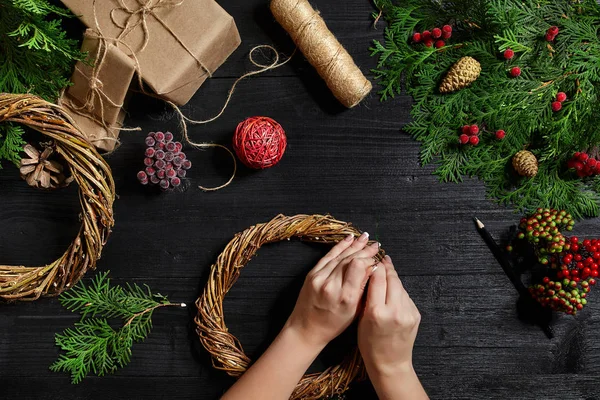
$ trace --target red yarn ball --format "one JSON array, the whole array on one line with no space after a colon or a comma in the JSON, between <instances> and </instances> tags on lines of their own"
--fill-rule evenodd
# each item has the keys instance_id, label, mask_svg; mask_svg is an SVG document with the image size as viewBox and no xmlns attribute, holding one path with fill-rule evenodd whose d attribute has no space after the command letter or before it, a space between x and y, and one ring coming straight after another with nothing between
<instances>
[{"instance_id":1,"label":"red yarn ball","mask_svg":"<svg viewBox=\"0 0 600 400\"><path fill-rule=\"evenodd\" d=\"M233 139L233 147L236 154L242 163L250 168L259 169L263 169L271 167L277 164L281 159L285 151L287 143L287 139L284 131L280 124L270 118L261 116L257 116L248 118L237 125Z\"/></svg>"}]
</instances>

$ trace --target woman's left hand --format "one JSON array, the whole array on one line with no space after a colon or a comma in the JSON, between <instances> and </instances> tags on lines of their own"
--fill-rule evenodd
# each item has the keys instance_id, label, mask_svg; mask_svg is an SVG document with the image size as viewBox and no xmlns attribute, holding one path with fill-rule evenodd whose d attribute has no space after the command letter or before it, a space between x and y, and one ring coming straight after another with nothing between
<instances>
[{"instance_id":1,"label":"woman's left hand","mask_svg":"<svg viewBox=\"0 0 600 400\"><path fill-rule=\"evenodd\" d=\"M361 299L368 279L376 267L377 262L373 257L379 252L379 243L368 244L368 233L363 233L357 240L351 235L333 247L329 253L319 261L309 273L302 288L295 308L288 320L284 329L290 329L298 333L300 337L312 346L323 347L347 328L356 317Z\"/></svg>"}]
</instances>

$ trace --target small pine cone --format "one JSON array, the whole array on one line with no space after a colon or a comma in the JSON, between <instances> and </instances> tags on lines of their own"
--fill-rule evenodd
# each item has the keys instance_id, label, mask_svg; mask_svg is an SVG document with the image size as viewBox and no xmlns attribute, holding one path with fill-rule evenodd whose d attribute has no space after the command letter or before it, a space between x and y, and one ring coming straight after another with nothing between
<instances>
[{"instance_id":1,"label":"small pine cone","mask_svg":"<svg viewBox=\"0 0 600 400\"><path fill-rule=\"evenodd\" d=\"M513 167L519 175L527 177L534 177L538 172L538 162L534 154L529 151L525 150L521 150L515 154L512 160Z\"/></svg>"},{"instance_id":2,"label":"small pine cone","mask_svg":"<svg viewBox=\"0 0 600 400\"><path fill-rule=\"evenodd\" d=\"M73 181L72 177L66 177L63 173L63 167L58 161L48 159L53 155L54 151L51 146L46 146L42 152L41 152L32 145L28 144L23 148L27 156L22 158L20 164L20 172L21 176L30 186L43 189L54 189L67 186Z\"/></svg>"},{"instance_id":3,"label":"small pine cone","mask_svg":"<svg viewBox=\"0 0 600 400\"><path fill-rule=\"evenodd\" d=\"M481 72L481 66L479 62L473 58L468 56L465 56L458 60L451 68L439 87L439 91L442 93L448 93L460 90L468 86L478 79Z\"/></svg>"}]
</instances>

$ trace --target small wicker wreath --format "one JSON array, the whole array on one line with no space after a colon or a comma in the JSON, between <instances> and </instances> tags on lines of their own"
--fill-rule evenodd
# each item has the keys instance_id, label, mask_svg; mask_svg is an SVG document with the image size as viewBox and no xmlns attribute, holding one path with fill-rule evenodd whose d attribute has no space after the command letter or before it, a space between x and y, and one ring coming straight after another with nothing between
<instances>
[{"instance_id":1,"label":"small wicker wreath","mask_svg":"<svg viewBox=\"0 0 600 400\"><path fill-rule=\"evenodd\" d=\"M350 234L359 236L360 232L348 223L336 220L330 216L316 215L303 215L287 216L279 215L269 222L255 225L236 235L228 244L212 266L208 282L203 294L196 302L198 314L195 320L200 341L212 357L213 367L226 371L230 376L237 377L242 376L252 361L244 354L240 341L229 332L224 320L223 299L239 277L241 269L248 263L262 245L297 237L303 241L332 244L339 242ZM364 379L365 373L358 349L354 349L343 361L340 365L330 367L321 373L308 374L303 377L293 392L291 399L314 400L342 394L348 389L350 383L356 379ZM376 258L380 260L385 255L381 249Z\"/></svg>"},{"instance_id":2,"label":"small wicker wreath","mask_svg":"<svg viewBox=\"0 0 600 400\"><path fill-rule=\"evenodd\" d=\"M112 206L115 198L115 189L110 167L75 126L69 116L58 106L33 95L24 95L1 93L0 98L0 122L9 122L20 123L40 132L52 139L57 153L63 157L75 182L79 185L79 196L82 209L80 216L82 225L75 239L63 255L57 260L45 266L38 267L10 266L0 265L0 300L12 301L17 300L32 301L44 296L57 295L74 284L90 269L94 269L114 223Z\"/></svg>"}]
</instances>

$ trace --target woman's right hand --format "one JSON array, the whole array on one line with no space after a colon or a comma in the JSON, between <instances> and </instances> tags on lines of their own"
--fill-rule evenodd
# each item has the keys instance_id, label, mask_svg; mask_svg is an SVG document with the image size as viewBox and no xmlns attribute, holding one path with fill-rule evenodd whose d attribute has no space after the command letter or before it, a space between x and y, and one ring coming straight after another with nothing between
<instances>
[{"instance_id":1,"label":"woman's right hand","mask_svg":"<svg viewBox=\"0 0 600 400\"><path fill-rule=\"evenodd\" d=\"M359 348L372 381L376 377L387 377L398 376L406 372L413 372L412 363L412 352L420 321L420 313L403 286L389 256L386 256L381 264L384 268L378 268L370 278L364 311L359 323L358 338Z\"/></svg>"}]
</instances>

